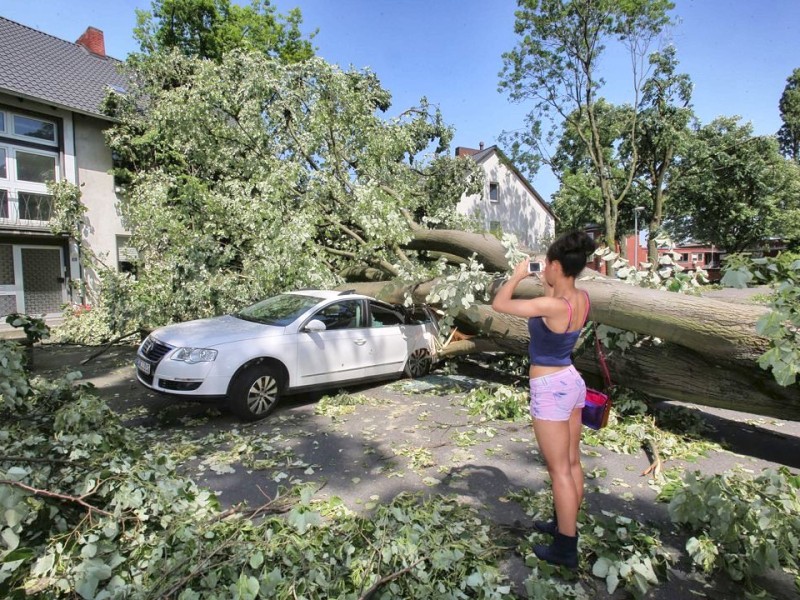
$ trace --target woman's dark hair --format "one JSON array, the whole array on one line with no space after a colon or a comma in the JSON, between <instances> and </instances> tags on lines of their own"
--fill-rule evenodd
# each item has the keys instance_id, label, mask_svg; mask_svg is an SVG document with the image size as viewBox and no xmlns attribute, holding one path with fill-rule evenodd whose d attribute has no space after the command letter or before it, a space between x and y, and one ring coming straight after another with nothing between
<instances>
[{"instance_id":1,"label":"woman's dark hair","mask_svg":"<svg viewBox=\"0 0 800 600\"><path fill-rule=\"evenodd\" d=\"M549 246L546 256L549 262L558 261L561 265L563 273L569 277L575 277L585 268L588 255L595 251L595 244L592 238L584 232L580 231L574 231L562 235L554 242Z\"/></svg>"}]
</instances>

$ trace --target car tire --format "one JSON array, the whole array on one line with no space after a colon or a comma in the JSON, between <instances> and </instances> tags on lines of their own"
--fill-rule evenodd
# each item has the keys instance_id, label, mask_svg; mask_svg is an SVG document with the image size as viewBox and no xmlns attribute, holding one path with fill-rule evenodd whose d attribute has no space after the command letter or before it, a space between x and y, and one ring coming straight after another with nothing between
<instances>
[{"instance_id":1,"label":"car tire","mask_svg":"<svg viewBox=\"0 0 800 600\"><path fill-rule=\"evenodd\" d=\"M424 376L431 370L432 364L432 359L431 354L426 348L419 348L411 353L408 358L404 369L407 376L411 378L416 378Z\"/></svg>"},{"instance_id":2,"label":"car tire","mask_svg":"<svg viewBox=\"0 0 800 600\"><path fill-rule=\"evenodd\" d=\"M266 365L255 365L247 368L238 375L231 387L230 398L232 412L243 420L254 421L265 418L273 411L283 394L285 383L283 376L276 368Z\"/></svg>"}]
</instances>

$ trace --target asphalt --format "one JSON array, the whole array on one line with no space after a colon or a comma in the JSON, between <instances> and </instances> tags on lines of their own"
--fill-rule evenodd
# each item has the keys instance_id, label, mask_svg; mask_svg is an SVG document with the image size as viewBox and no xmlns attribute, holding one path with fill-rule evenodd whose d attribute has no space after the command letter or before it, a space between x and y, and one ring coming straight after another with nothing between
<instances>
[{"instance_id":1,"label":"asphalt","mask_svg":"<svg viewBox=\"0 0 800 600\"><path fill-rule=\"evenodd\" d=\"M48 376L79 369L129 427L140 427L144 434L162 438L201 440L201 449L183 467L188 474L217 493L224 507L244 501L259 506L288 484L315 482L320 485L317 497L339 497L353 510L366 512L404 491L454 495L461 501L477 507L513 540L530 533L533 519L508 495L522 490L538 491L547 487L547 475L528 423L476 422L459 402L471 385L479 385L487 374L476 370L454 376L441 373L424 379L347 389L350 394L363 396L368 403L345 415L316 414L320 394L287 398L270 418L254 424L241 423L221 406L182 402L147 390L136 382L132 365L134 346L114 346L86 362L99 349L53 345L34 348L34 370ZM627 455L584 445L584 468L596 477L587 479L586 509L593 514L609 510L661 530L662 542L678 560L667 578L646 598L671 600L698 597L721 599L742 597L741 588L721 576L708 580L693 571L683 549L688 536L671 525L665 504L658 501L650 481L640 473L650 464L644 452ZM800 468L800 423L686 404L711 426L708 439L725 444L726 450L714 451L692 463L673 463L708 475L739 467L756 473L765 468L785 466L797 473ZM511 553L502 566L523 598L522 583L530 572L521 555ZM762 582L777 599L798 597L791 580L778 571ZM585 583L592 598L624 598L624 593L607 594L603 582L586 574ZM255 467L242 461L241 448L249 445L269 460Z\"/></svg>"}]
</instances>

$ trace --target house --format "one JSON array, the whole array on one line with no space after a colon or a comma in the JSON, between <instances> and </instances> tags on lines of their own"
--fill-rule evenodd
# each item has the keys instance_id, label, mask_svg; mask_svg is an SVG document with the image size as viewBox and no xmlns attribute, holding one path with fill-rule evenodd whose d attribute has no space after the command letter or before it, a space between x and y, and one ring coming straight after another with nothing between
<instances>
[{"instance_id":1,"label":"house","mask_svg":"<svg viewBox=\"0 0 800 600\"><path fill-rule=\"evenodd\" d=\"M700 269L707 271L709 281L716 282L720 280L721 276L721 264L726 254L725 250L718 247L713 244L691 241L687 241L676 245L671 250L659 248L659 254L663 254L671 251L674 255L679 255L675 260L676 263L688 271L694 271Z\"/></svg>"},{"instance_id":2,"label":"house","mask_svg":"<svg viewBox=\"0 0 800 600\"><path fill-rule=\"evenodd\" d=\"M531 250L544 251L546 246L553 240L555 229L555 215L540 195L497 146L486 147L481 143L479 149L457 147L455 151L456 156L470 156L485 172L485 184L483 193L470 195L464 194L457 205L457 211L462 214L477 217L487 231L510 233L514 233L523 245Z\"/></svg>"},{"instance_id":3,"label":"house","mask_svg":"<svg viewBox=\"0 0 800 600\"><path fill-rule=\"evenodd\" d=\"M93 274L82 271L78 244L64 234L53 234L49 227L53 209L52 197L48 195L47 182L66 180L79 186L86 209L84 233L85 243L108 264L118 266L125 261L127 236L118 213L112 167L112 155L104 140L103 132L111 123L101 112L101 103L108 88L124 91L125 80L118 70L119 61L105 55L103 32L91 27L74 43L62 40L0 16L0 317L13 312L50 315L60 312L66 302L82 302L80 282L91 283Z\"/></svg>"}]
</instances>

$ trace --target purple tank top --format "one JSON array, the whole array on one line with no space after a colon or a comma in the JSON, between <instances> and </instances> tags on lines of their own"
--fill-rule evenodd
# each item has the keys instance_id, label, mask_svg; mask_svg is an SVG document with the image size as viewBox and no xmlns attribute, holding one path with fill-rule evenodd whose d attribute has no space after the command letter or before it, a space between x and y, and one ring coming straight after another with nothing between
<instances>
[{"instance_id":1,"label":"purple tank top","mask_svg":"<svg viewBox=\"0 0 800 600\"><path fill-rule=\"evenodd\" d=\"M528 326L530 338L529 353L531 364L543 366L568 366L572 363L571 354L581 332L581 329L571 332L556 333L551 331L544 322L542 317L533 317L528 319ZM584 291L587 303L584 325L589 314L590 302L588 294ZM567 330L572 320L572 308L569 302L564 298L562 299L567 303L569 314L569 321Z\"/></svg>"}]
</instances>

